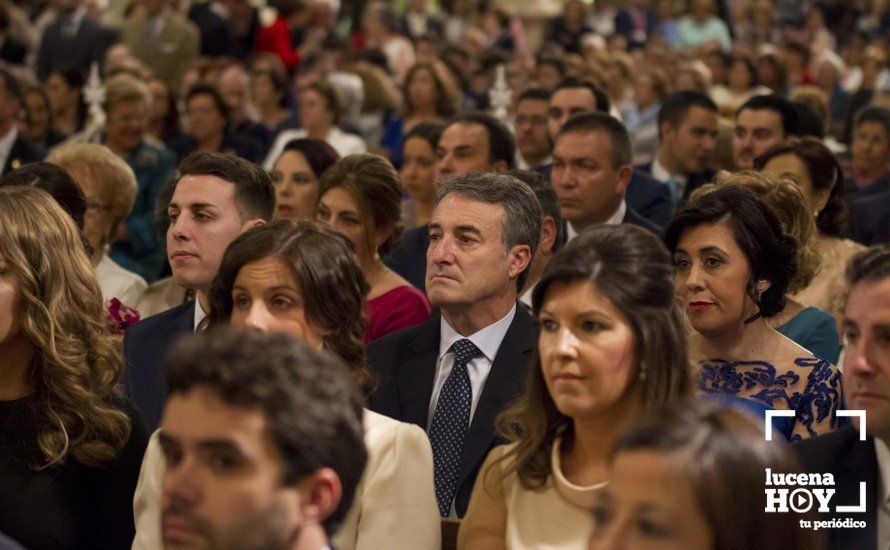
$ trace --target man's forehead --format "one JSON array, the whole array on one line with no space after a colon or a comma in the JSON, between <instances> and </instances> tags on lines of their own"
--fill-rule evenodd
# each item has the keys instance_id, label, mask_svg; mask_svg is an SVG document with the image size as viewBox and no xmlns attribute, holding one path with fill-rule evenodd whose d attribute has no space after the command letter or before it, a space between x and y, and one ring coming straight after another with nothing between
<instances>
[{"instance_id":1,"label":"man's forehead","mask_svg":"<svg viewBox=\"0 0 890 550\"><path fill-rule=\"evenodd\" d=\"M581 87L574 87L570 88L564 88L556 91L552 96L550 102L552 106L580 106L592 112L596 110L596 99L591 90Z\"/></svg>"},{"instance_id":2,"label":"man's forehead","mask_svg":"<svg viewBox=\"0 0 890 550\"><path fill-rule=\"evenodd\" d=\"M608 137L608 133L598 130L589 130L587 131L574 131L562 134L557 137L554 154L566 158L572 158L595 157L597 152L594 148L595 145L604 144L611 148L611 142Z\"/></svg>"},{"instance_id":3,"label":"man's forehead","mask_svg":"<svg viewBox=\"0 0 890 550\"><path fill-rule=\"evenodd\" d=\"M487 128L482 124L471 122L458 122L448 126L440 138L440 145L446 144L456 146L463 144L487 144L488 139Z\"/></svg>"},{"instance_id":4,"label":"man's forehead","mask_svg":"<svg viewBox=\"0 0 890 550\"><path fill-rule=\"evenodd\" d=\"M520 100L520 101L517 107L517 111L534 110L546 110L549 106L549 100L545 99L537 98L528 98Z\"/></svg>"},{"instance_id":5,"label":"man's forehead","mask_svg":"<svg viewBox=\"0 0 890 550\"><path fill-rule=\"evenodd\" d=\"M683 124L694 124L698 125L703 124L717 126L718 124L718 116L717 112L697 106L692 106L688 111L682 123Z\"/></svg>"},{"instance_id":6,"label":"man's forehead","mask_svg":"<svg viewBox=\"0 0 890 550\"><path fill-rule=\"evenodd\" d=\"M219 208L236 207L234 198L236 188L235 184L215 175L185 175L178 181L170 204L186 209L195 204L205 204L215 206Z\"/></svg>"},{"instance_id":7,"label":"man's forehead","mask_svg":"<svg viewBox=\"0 0 890 550\"><path fill-rule=\"evenodd\" d=\"M782 121L780 112L770 109L743 109L739 114L735 125L754 128L762 128L767 127L781 130Z\"/></svg>"},{"instance_id":8,"label":"man's forehead","mask_svg":"<svg viewBox=\"0 0 890 550\"><path fill-rule=\"evenodd\" d=\"M255 445L260 438L266 435L267 422L264 414L259 408L243 406L225 402L216 391L205 386L197 386L185 393L175 393L168 399L161 425L162 433L181 442L209 440L228 440L240 447Z\"/></svg>"},{"instance_id":9,"label":"man's forehead","mask_svg":"<svg viewBox=\"0 0 890 550\"><path fill-rule=\"evenodd\" d=\"M852 286L848 298L846 310L846 316L849 320L857 321L861 318L869 318L878 322L890 324L890 277L885 277L876 281L862 281Z\"/></svg>"},{"instance_id":10,"label":"man's forehead","mask_svg":"<svg viewBox=\"0 0 890 550\"><path fill-rule=\"evenodd\" d=\"M467 225L473 225L480 229L484 226L498 226L505 213L504 205L477 200L458 193L448 193L438 204L435 208L432 215L431 224L436 225L444 229Z\"/></svg>"}]
</instances>

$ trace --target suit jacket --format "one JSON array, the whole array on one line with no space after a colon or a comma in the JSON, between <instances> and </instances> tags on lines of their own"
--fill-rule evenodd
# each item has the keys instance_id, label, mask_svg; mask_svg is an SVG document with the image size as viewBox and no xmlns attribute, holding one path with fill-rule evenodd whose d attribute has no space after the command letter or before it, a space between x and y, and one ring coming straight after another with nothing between
<instances>
[{"instance_id":1,"label":"suit jacket","mask_svg":"<svg viewBox=\"0 0 890 550\"><path fill-rule=\"evenodd\" d=\"M10 37L6 37L0 49L0 59L11 64L19 65L24 64L25 58L27 54L27 49L26 45Z\"/></svg>"},{"instance_id":2,"label":"suit jacket","mask_svg":"<svg viewBox=\"0 0 890 550\"><path fill-rule=\"evenodd\" d=\"M147 318L129 328L124 335L125 367L123 381L133 400L142 413L148 431L154 431L160 422L167 394L163 364L167 354L180 338L194 332L195 301L192 301Z\"/></svg>"},{"instance_id":3,"label":"suit jacket","mask_svg":"<svg viewBox=\"0 0 890 550\"><path fill-rule=\"evenodd\" d=\"M634 36L635 24L633 14L628 10L622 10L616 14L614 21L615 27L615 34L619 34L625 36L631 48L640 46L649 38L654 34L657 29L658 19L656 15L652 10L644 10L645 27L646 37L642 40Z\"/></svg>"},{"instance_id":4,"label":"suit jacket","mask_svg":"<svg viewBox=\"0 0 890 550\"><path fill-rule=\"evenodd\" d=\"M200 55L209 57L230 56L236 56L238 49L234 34L228 21L210 9L211 1L193 4L188 13L188 18L198 27L200 34Z\"/></svg>"},{"instance_id":5,"label":"suit jacket","mask_svg":"<svg viewBox=\"0 0 890 550\"><path fill-rule=\"evenodd\" d=\"M625 199L629 208L635 210L637 214L659 226L666 226L670 221L674 213L674 208L669 189L650 176L634 169L631 179L626 191ZM546 177L550 182L552 170L552 164L547 164L533 169Z\"/></svg>"},{"instance_id":6,"label":"suit jacket","mask_svg":"<svg viewBox=\"0 0 890 550\"><path fill-rule=\"evenodd\" d=\"M658 235L661 235L662 228L649 220L641 216L633 209L628 205L624 218L621 223L627 224L631 224L639 226L649 230Z\"/></svg>"},{"instance_id":7,"label":"suit jacket","mask_svg":"<svg viewBox=\"0 0 890 550\"><path fill-rule=\"evenodd\" d=\"M384 261L387 266L404 278L415 287L425 293L426 256L429 245L429 228L428 224L410 230L405 233L401 244L387 256Z\"/></svg>"},{"instance_id":8,"label":"suit jacket","mask_svg":"<svg viewBox=\"0 0 890 550\"><path fill-rule=\"evenodd\" d=\"M171 84L177 83L187 67L199 54L200 40L198 28L194 23L171 11L165 18L163 29L153 40L147 41L147 19L144 14L135 14L127 20L123 27L121 40L129 47L133 54L149 67L160 78Z\"/></svg>"},{"instance_id":9,"label":"suit jacket","mask_svg":"<svg viewBox=\"0 0 890 550\"><path fill-rule=\"evenodd\" d=\"M436 316L423 324L394 333L375 342L368 347L369 364L380 383L369 401L369 409L401 421L416 424L426 429L430 402L433 390L440 340L440 317ZM515 315L495 358L470 424L462 454L454 506L459 517L464 517L476 477L488 453L494 446L505 442L496 435L494 424L496 416L521 394L528 365L536 350L538 329L532 317L522 307L517 307Z\"/></svg>"},{"instance_id":10,"label":"suit jacket","mask_svg":"<svg viewBox=\"0 0 890 550\"><path fill-rule=\"evenodd\" d=\"M853 239L867 246L878 244L890 244L890 190L879 194L864 197L854 202L850 212L850 232Z\"/></svg>"},{"instance_id":11,"label":"suit jacket","mask_svg":"<svg viewBox=\"0 0 890 550\"><path fill-rule=\"evenodd\" d=\"M67 70L72 69L80 72L87 77L90 66L93 62L101 63L107 49L116 39L116 34L98 23L87 16L82 21L75 35L70 36L63 32L64 18L58 17L44 30L39 50L36 69L38 77L42 82L54 71Z\"/></svg>"},{"instance_id":12,"label":"suit jacket","mask_svg":"<svg viewBox=\"0 0 890 550\"><path fill-rule=\"evenodd\" d=\"M25 138L19 133L14 142L9 154L3 167L2 174L6 174L20 167L30 163L42 161L46 155L46 151L36 144Z\"/></svg>"},{"instance_id":13,"label":"suit jacket","mask_svg":"<svg viewBox=\"0 0 890 550\"><path fill-rule=\"evenodd\" d=\"M687 202L692 192L706 183L712 183L717 173L711 169L707 169L702 172L688 175L686 185L682 196L680 200L680 205ZM635 172L638 170L652 177L652 162L635 166Z\"/></svg>"},{"instance_id":14,"label":"suit jacket","mask_svg":"<svg viewBox=\"0 0 890 550\"><path fill-rule=\"evenodd\" d=\"M881 490L880 476L875 451L874 440L870 437L865 441L859 441L859 430L851 425L837 431L799 442L793 446L799 457L809 471L813 473L830 473L834 476L836 493L829 503L833 510L836 505L859 505L859 483L865 481L867 485L865 513L843 513L838 515L839 520L850 516L854 520L867 522L865 529L828 529L828 544L826 548L830 550L856 550L877 548L877 517L878 495ZM819 514L819 520L827 520L829 514Z\"/></svg>"}]
</instances>

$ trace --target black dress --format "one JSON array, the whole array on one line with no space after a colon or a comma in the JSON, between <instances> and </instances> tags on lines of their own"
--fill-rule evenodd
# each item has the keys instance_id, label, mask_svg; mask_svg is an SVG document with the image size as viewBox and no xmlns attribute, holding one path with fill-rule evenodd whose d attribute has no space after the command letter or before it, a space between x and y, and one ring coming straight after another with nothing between
<instances>
[{"instance_id":1,"label":"black dress","mask_svg":"<svg viewBox=\"0 0 890 550\"><path fill-rule=\"evenodd\" d=\"M103 549L129 549L134 535L133 497L147 440L147 434L140 416L128 401L122 407L131 419L131 436L116 458L96 469L79 463L70 456L61 465L40 469L33 467L42 464L43 458L37 443L38 423L41 417L37 412L37 400L33 395L19 400L0 402L0 531L30 550Z\"/></svg>"}]
</instances>

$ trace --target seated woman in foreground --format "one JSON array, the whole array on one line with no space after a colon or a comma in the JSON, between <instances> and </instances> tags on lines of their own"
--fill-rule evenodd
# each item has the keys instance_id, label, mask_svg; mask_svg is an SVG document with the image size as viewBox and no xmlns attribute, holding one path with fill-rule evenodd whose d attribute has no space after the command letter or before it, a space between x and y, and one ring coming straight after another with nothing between
<instances>
[{"instance_id":1,"label":"seated woman in foreground","mask_svg":"<svg viewBox=\"0 0 890 550\"><path fill-rule=\"evenodd\" d=\"M593 527L591 511L597 492L609 483L608 454L619 435L646 410L665 403L684 400L690 390L684 330L675 305L670 257L656 235L634 225L599 226L583 233L556 254L547 267L533 294L534 311L540 320L539 359L529 371L525 392L518 403L498 417L498 429L512 444L495 448L489 455L477 479L470 504L459 533L459 549L533 548L584 549Z\"/></svg>"}]
</instances>

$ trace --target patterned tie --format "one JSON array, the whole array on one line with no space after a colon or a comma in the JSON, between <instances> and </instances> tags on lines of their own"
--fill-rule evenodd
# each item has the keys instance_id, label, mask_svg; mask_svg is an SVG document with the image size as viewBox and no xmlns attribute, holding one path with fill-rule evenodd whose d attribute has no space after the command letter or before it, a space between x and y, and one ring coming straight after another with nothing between
<instances>
[{"instance_id":1,"label":"patterned tie","mask_svg":"<svg viewBox=\"0 0 890 550\"><path fill-rule=\"evenodd\" d=\"M450 349L454 355L452 370L441 389L429 434L434 460L434 478L437 501L442 518L448 516L455 493L459 472L461 456L469 425L472 400L472 391L467 366L472 359L481 355L480 351L469 339L461 339L454 343Z\"/></svg>"}]
</instances>

